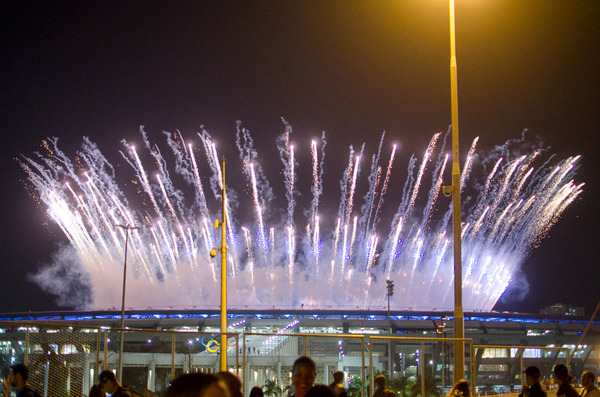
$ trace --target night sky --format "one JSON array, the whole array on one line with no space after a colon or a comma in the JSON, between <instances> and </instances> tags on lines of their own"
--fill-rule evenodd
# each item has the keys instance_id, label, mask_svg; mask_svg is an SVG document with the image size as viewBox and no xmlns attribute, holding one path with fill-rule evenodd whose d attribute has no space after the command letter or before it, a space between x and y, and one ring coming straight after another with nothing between
<instances>
[{"instance_id":1,"label":"night sky","mask_svg":"<svg viewBox=\"0 0 600 397\"><path fill-rule=\"evenodd\" d=\"M233 141L237 119L253 134L266 168L281 170L281 163L275 160L275 138L283 131L282 116L293 126L295 139L303 142L327 132L330 171L328 188L339 198L339 179L349 144L366 144L370 154L376 151L382 131L386 131L386 141L401 144L398 169L405 169L409 154L421 155L434 132L446 131L451 122L450 101L448 4L443 0L345 1L206 1L196 2L108 1L64 2L4 1L0 7L0 99L1 161L0 312L55 310L54 298L29 281L31 275L48 262L64 237L24 188L25 175L15 158L39 150L43 138L55 136L64 150L73 153L86 135L113 157L121 148L120 139L139 140L139 125L143 125L153 141L164 142L161 132L178 130L191 139L202 124L216 139ZM540 137L559 158L581 154L582 160L575 182L586 182L583 192L524 263L523 274L531 289L522 301L503 299L495 309L535 313L557 301L585 307L589 316L600 299L597 245L600 233L599 180L595 158L600 136L600 5L597 0L456 0L459 119L462 157L476 136L480 136L479 148L489 150L527 129L527 137Z\"/></svg>"}]
</instances>

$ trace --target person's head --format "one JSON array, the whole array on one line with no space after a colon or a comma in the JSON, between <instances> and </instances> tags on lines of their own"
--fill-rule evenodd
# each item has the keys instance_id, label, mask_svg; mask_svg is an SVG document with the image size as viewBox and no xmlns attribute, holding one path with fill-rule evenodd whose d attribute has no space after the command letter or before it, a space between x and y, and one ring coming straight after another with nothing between
<instances>
[{"instance_id":1,"label":"person's head","mask_svg":"<svg viewBox=\"0 0 600 397\"><path fill-rule=\"evenodd\" d=\"M313 387L309 389L307 393L306 392L305 397L335 397L335 396L333 392L329 386L325 385L314 385Z\"/></svg>"},{"instance_id":2,"label":"person's head","mask_svg":"<svg viewBox=\"0 0 600 397\"><path fill-rule=\"evenodd\" d=\"M539 382L540 374L541 376L540 371L538 367L534 366L528 366L524 372L525 374L525 379L526 383L528 386L532 386Z\"/></svg>"},{"instance_id":3,"label":"person's head","mask_svg":"<svg viewBox=\"0 0 600 397\"><path fill-rule=\"evenodd\" d=\"M303 397L306 393L313 385L316 375L316 366L313 360L308 357L304 356L299 358L294 362L292 372L292 376L295 389L295 397Z\"/></svg>"},{"instance_id":4,"label":"person's head","mask_svg":"<svg viewBox=\"0 0 600 397\"><path fill-rule=\"evenodd\" d=\"M375 377L375 384L377 388L384 388L386 384L386 380L384 375L380 374Z\"/></svg>"},{"instance_id":5,"label":"person's head","mask_svg":"<svg viewBox=\"0 0 600 397\"><path fill-rule=\"evenodd\" d=\"M108 370L104 370L98 375L99 383L101 389L104 393L113 394L120 386L117 380L115 375L113 371Z\"/></svg>"},{"instance_id":6,"label":"person's head","mask_svg":"<svg viewBox=\"0 0 600 397\"><path fill-rule=\"evenodd\" d=\"M455 384L447 395L449 397L470 397L470 387L468 381L465 379L461 379L463 380L460 380Z\"/></svg>"},{"instance_id":7,"label":"person's head","mask_svg":"<svg viewBox=\"0 0 600 397\"><path fill-rule=\"evenodd\" d=\"M566 382L568 383L569 373L568 368L563 364L559 364L554 367L554 377L559 386Z\"/></svg>"},{"instance_id":8,"label":"person's head","mask_svg":"<svg viewBox=\"0 0 600 397\"><path fill-rule=\"evenodd\" d=\"M344 372L342 371L335 371L333 374L334 383L339 384L344 382Z\"/></svg>"},{"instance_id":9,"label":"person's head","mask_svg":"<svg viewBox=\"0 0 600 397\"><path fill-rule=\"evenodd\" d=\"M20 390L27 384L28 374L28 370L27 366L21 363L11 366L11 371L9 375L9 383L11 387L14 387Z\"/></svg>"},{"instance_id":10,"label":"person's head","mask_svg":"<svg viewBox=\"0 0 600 397\"><path fill-rule=\"evenodd\" d=\"M242 385L240 380L237 375L226 371L222 371L215 374L217 378L224 382L228 389L230 397L243 397L241 390Z\"/></svg>"},{"instance_id":11,"label":"person's head","mask_svg":"<svg viewBox=\"0 0 600 397\"><path fill-rule=\"evenodd\" d=\"M189 373L176 378L166 390L165 397L230 397L226 384L214 375L201 373Z\"/></svg>"},{"instance_id":12,"label":"person's head","mask_svg":"<svg viewBox=\"0 0 600 397\"><path fill-rule=\"evenodd\" d=\"M596 376L594 372L587 370L582 373L581 378L581 382L582 386L586 389L595 385L595 382Z\"/></svg>"},{"instance_id":13,"label":"person's head","mask_svg":"<svg viewBox=\"0 0 600 397\"><path fill-rule=\"evenodd\" d=\"M250 397L264 397L264 394L262 388L258 386L254 386L251 390L249 396Z\"/></svg>"}]
</instances>

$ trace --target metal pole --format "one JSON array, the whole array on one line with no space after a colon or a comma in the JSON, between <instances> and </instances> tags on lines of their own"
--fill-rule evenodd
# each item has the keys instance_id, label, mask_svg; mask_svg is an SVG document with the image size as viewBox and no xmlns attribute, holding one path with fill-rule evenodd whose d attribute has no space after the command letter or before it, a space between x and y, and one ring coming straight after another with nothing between
<instances>
[{"instance_id":1,"label":"metal pole","mask_svg":"<svg viewBox=\"0 0 600 397\"><path fill-rule=\"evenodd\" d=\"M471 343L470 348L471 366L470 364L471 370L471 377L470 381L471 385L471 392L473 396L477 396L476 390L477 392L477 376L476 378L477 370L477 366L476 359L475 348L472 342Z\"/></svg>"},{"instance_id":2,"label":"metal pole","mask_svg":"<svg viewBox=\"0 0 600 397\"><path fill-rule=\"evenodd\" d=\"M390 295L388 291L387 302L387 310L388 322L390 322ZM391 323L390 324L391 326Z\"/></svg>"},{"instance_id":3,"label":"metal pole","mask_svg":"<svg viewBox=\"0 0 600 397\"><path fill-rule=\"evenodd\" d=\"M126 234L125 244L124 259L122 301L121 318L120 329L121 327L120 336L119 363L119 367L118 376L119 383L122 383L123 361L124 335L125 319L124 315L125 309L126 280L127 268L127 259L128 247L129 231L137 229L139 228L134 226L128 225L127 226L121 225L116 225L116 226L124 229Z\"/></svg>"},{"instance_id":4,"label":"metal pole","mask_svg":"<svg viewBox=\"0 0 600 397\"><path fill-rule=\"evenodd\" d=\"M424 360L426 356L424 351L425 345L424 346L424 341L421 341L421 348L419 365L421 370L421 396L425 396L425 364Z\"/></svg>"},{"instance_id":5,"label":"metal pole","mask_svg":"<svg viewBox=\"0 0 600 397\"><path fill-rule=\"evenodd\" d=\"M108 366L108 330L105 330L104 335L104 361L103 370L109 369Z\"/></svg>"},{"instance_id":6,"label":"metal pole","mask_svg":"<svg viewBox=\"0 0 600 397\"><path fill-rule=\"evenodd\" d=\"M222 180L222 211L221 234L221 300L220 347L220 371L227 371L227 272L226 253L227 249L226 242L226 199L225 176L225 160L223 157Z\"/></svg>"},{"instance_id":7,"label":"metal pole","mask_svg":"<svg viewBox=\"0 0 600 397\"><path fill-rule=\"evenodd\" d=\"M172 331L171 338L172 347L171 356L171 380L174 380L176 375L175 361L176 353L176 333Z\"/></svg>"},{"instance_id":8,"label":"metal pole","mask_svg":"<svg viewBox=\"0 0 600 397\"><path fill-rule=\"evenodd\" d=\"M450 44L451 54L450 58L451 90L452 132L452 185L453 219L454 261L454 318L453 322L454 332L454 338L464 338L464 316L462 304L462 264L461 241L461 205L459 149L458 106L457 81L457 67L455 43L455 19L454 0L449 0L450 26ZM454 375L455 382L464 378L464 341L458 341L454 343L455 368Z\"/></svg>"},{"instance_id":9,"label":"metal pole","mask_svg":"<svg viewBox=\"0 0 600 397\"><path fill-rule=\"evenodd\" d=\"M364 381L366 379L365 368L365 335L362 336L361 351L362 362L361 373L361 377ZM366 382L362 381L362 394L366 396Z\"/></svg>"}]
</instances>

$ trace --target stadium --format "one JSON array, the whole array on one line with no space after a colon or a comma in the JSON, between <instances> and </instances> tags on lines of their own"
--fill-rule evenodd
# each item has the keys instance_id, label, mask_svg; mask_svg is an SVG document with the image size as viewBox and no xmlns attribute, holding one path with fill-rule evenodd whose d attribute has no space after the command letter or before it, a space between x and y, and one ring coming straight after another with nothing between
<instances>
[{"instance_id":1,"label":"stadium","mask_svg":"<svg viewBox=\"0 0 600 397\"><path fill-rule=\"evenodd\" d=\"M391 388L405 395L441 395L452 384L454 375L453 344L460 341L452 338L452 314L442 312L338 310L232 310L228 314L227 362L229 370L239 375L246 395L253 386L259 385L273 395L288 395L291 383L291 366L297 357L308 354L317 364L317 383L330 384L334 370L346 373L345 384L352 396L372 395L370 380L377 374L385 374ZM541 370L546 388L553 388L552 367L559 363L568 364L576 382L584 369L598 372L600 364L600 325L581 316L478 312L465 314L465 375L480 395L518 392L522 383L521 374L528 365L537 365ZM31 367L34 384L47 395L86 396L98 373L104 369L119 370L120 314L118 310L72 312L16 313L0 317L0 352L4 372L12 363L24 361ZM218 372L221 349L219 345L220 315L218 310L147 310L127 310L125 317L122 382L140 394L153 395L164 390L171 379L185 372Z\"/></svg>"}]
</instances>

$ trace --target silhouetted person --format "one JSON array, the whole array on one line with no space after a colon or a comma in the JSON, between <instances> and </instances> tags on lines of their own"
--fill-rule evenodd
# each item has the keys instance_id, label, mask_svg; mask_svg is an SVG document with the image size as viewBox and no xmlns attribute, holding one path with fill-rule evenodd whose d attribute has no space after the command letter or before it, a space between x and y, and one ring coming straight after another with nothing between
<instances>
[{"instance_id":1,"label":"silhouetted person","mask_svg":"<svg viewBox=\"0 0 600 397\"><path fill-rule=\"evenodd\" d=\"M175 379L166 391L165 397L229 397L229 393L224 382L220 380L215 375L200 373L188 373L190 374L185 374Z\"/></svg>"},{"instance_id":2,"label":"silhouetted person","mask_svg":"<svg viewBox=\"0 0 600 397\"><path fill-rule=\"evenodd\" d=\"M41 397L39 393L32 387L28 383L28 378L29 372L27 366L21 363L11 366L11 371L9 374L8 380L3 379L4 387L4 397L8 396L10 386L14 388L18 391L17 397Z\"/></svg>"},{"instance_id":3,"label":"silhouetted person","mask_svg":"<svg viewBox=\"0 0 600 397\"><path fill-rule=\"evenodd\" d=\"M581 393L581 397L600 397L600 390L595 386L596 380L596 376L594 372L590 371L585 371L582 373L581 380L582 388Z\"/></svg>"},{"instance_id":4,"label":"silhouetted person","mask_svg":"<svg viewBox=\"0 0 600 397\"><path fill-rule=\"evenodd\" d=\"M548 397L544 389L543 389L539 380L541 375L539 368L535 366L528 366L524 372L525 376L525 382L522 391L519 395L519 397Z\"/></svg>"},{"instance_id":5,"label":"silhouetted person","mask_svg":"<svg viewBox=\"0 0 600 397\"><path fill-rule=\"evenodd\" d=\"M555 380L559 387L557 391L557 397L579 397L579 393L575 389L569 382L569 375L568 368L563 364L559 364L554 367L554 376Z\"/></svg>"},{"instance_id":6,"label":"silhouetted person","mask_svg":"<svg viewBox=\"0 0 600 397\"><path fill-rule=\"evenodd\" d=\"M88 397L105 397L105 393L102 390L102 389L101 385L97 384L94 384L91 388Z\"/></svg>"},{"instance_id":7,"label":"silhouetted person","mask_svg":"<svg viewBox=\"0 0 600 397\"><path fill-rule=\"evenodd\" d=\"M464 379L457 381L452 388L446 395L446 397L470 397L470 387L468 381Z\"/></svg>"},{"instance_id":8,"label":"silhouetted person","mask_svg":"<svg viewBox=\"0 0 600 397\"><path fill-rule=\"evenodd\" d=\"M334 393L329 386L322 384L318 384L320 385L315 385L311 388L308 391L305 395L305 397L335 397Z\"/></svg>"},{"instance_id":9,"label":"silhouetted person","mask_svg":"<svg viewBox=\"0 0 600 397\"><path fill-rule=\"evenodd\" d=\"M395 396L395 393L390 389L386 387L386 379L384 375L380 374L375 377L375 383L376 389L374 393L373 392L373 397L391 397Z\"/></svg>"},{"instance_id":10,"label":"silhouetted person","mask_svg":"<svg viewBox=\"0 0 600 397\"><path fill-rule=\"evenodd\" d=\"M115 375L112 371L108 370L103 370L99 375L99 383L102 390L105 393L111 394L111 397L129 397L129 395L125 389L121 385L117 380Z\"/></svg>"},{"instance_id":11,"label":"silhouetted person","mask_svg":"<svg viewBox=\"0 0 600 397\"><path fill-rule=\"evenodd\" d=\"M316 375L316 366L313 360L303 355L294 362L292 370L292 376L295 389L294 397L305 397L305 395L313 385Z\"/></svg>"},{"instance_id":12,"label":"silhouetted person","mask_svg":"<svg viewBox=\"0 0 600 397\"><path fill-rule=\"evenodd\" d=\"M243 397L241 390L242 385L240 380L237 375L226 371L222 371L215 374L217 378L224 382L228 389L230 397Z\"/></svg>"},{"instance_id":13,"label":"silhouetted person","mask_svg":"<svg viewBox=\"0 0 600 397\"><path fill-rule=\"evenodd\" d=\"M257 386L254 386L251 390L249 396L250 397L264 397L264 393L261 387Z\"/></svg>"},{"instance_id":14,"label":"silhouetted person","mask_svg":"<svg viewBox=\"0 0 600 397\"><path fill-rule=\"evenodd\" d=\"M347 393L344 387L344 372L342 371L335 371L333 374L333 381L329 386L329 387L333 392L333 394L337 397L347 397Z\"/></svg>"}]
</instances>

